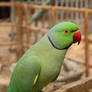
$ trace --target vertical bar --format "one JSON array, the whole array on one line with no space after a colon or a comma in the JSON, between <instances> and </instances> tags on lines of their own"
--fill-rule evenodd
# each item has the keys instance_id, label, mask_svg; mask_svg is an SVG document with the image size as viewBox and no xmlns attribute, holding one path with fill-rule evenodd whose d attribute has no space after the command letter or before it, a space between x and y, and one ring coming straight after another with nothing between
<instances>
[{"instance_id":1,"label":"vertical bar","mask_svg":"<svg viewBox=\"0 0 92 92\"><path fill-rule=\"evenodd\" d=\"M63 9L60 13L60 19L62 22L64 17L64 13ZM61 0L61 6L65 5L64 4L64 0Z\"/></svg>"},{"instance_id":2,"label":"vertical bar","mask_svg":"<svg viewBox=\"0 0 92 92\"><path fill-rule=\"evenodd\" d=\"M42 0L42 5L43 5L47 2L45 0Z\"/></svg>"},{"instance_id":3,"label":"vertical bar","mask_svg":"<svg viewBox=\"0 0 92 92\"><path fill-rule=\"evenodd\" d=\"M74 20L74 12L71 12L71 13L70 17L73 23ZM74 2L75 4L74 0L70 0L71 6L69 7L74 7Z\"/></svg>"},{"instance_id":4,"label":"vertical bar","mask_svg":"<svg viewBox=\"0 0 92 92\"><path fill-rule=\"evenodd\" d=\"M67 11L65 12L66 20L67 22L69 18L69 12ZM65 7L69 7L69 0L66 0L65 3ZM78 0L76 0L76 1L77 1Z\"/></svg>"},{"instance_id":5,"label":"vertical bar","mask_svg":"<svg viewBox=\"0 0 92 92\"><path fill-rule=\"evenodd\" d=\"M45 14L43 14L42 19L42 28L45 28Z\"/></svg>"},{"instance_id":6,"label":"vertical bar","mask_svg":"<svg viewBox=\"0 0 92 92\"><path fill-rule=\"evenodd\" d=\"M35 38L34 42L37 42L38 37L38 33L36 32L34 32L34 38ZM35 23L35 27L38 27L38 19L36 19ZM38 5L39 5L39 2L38 4L39 0L35 0L35 4ZM35 9L35 14L38 10L40 9Z\"/></svg>"},{"instance_id":7,"label":"vertical bar","mask_svg":"<svg viewBox=\"0 0 92 92\"><path fill-rule=\"evenodd\" d=\"M23 54L23 40L22 29L23 31L22 22L22 7L19 3L18 5L18 13L17 11L18 19L18 26L17 24L18 28L18 32L19 36L18 35L19 48L19 56L20 58Z\"/></svg>"},{"instance_id":8,"label":"vertical bar","mask_svg":"<svg viewBox=\"0 0 92 92\"><path fill-rule=\"evenodd\" d=\"M52 26L56 25L55 24L55 9L52 5L51 7L52 13L51 11L52 15L51 13L52 19Z\"/></svg>"},{"instance_id":9,"label":"vertical bar","mask_svg":"<svg viewBox=\"0 0 92 92\"><path fill-rule=\"evenodd\" d=\"M89 48L88 35L88 11L85 11L85 23L84 21L85 25L85 60L86 72L86 77L90 76L89 75Z\"/></svg>"},{"instance_id":10,"label":"vertical bar","mask_svg":"<svg viewBox=\"0 0 92 92\"><path fill-rule=\"evenodd\" d=\"M76 21L75 21L77 25L79 22L79 12L74 13L76 14ZM75 7L78 8L80 7L78 6L80 1L78 0L76 0L75 3Z\"/></svg>"},{"instance_id":11,"label":"vertical bar","mask_svg":"<svg viewBox=\"0 0 92 92\"><path fill-rule=\"evenodd\" d=\"M35 40L36 43L38 38L38 33L36 32L34 32ZM38 19L36 19L35 23L35 27L38 27Z\"/></svg>"},{"instance_id":12,"label":"vertical bar","mask_svg":"<svg viewBox=\"0 0 92 92\"><path fill-rule=\"evenodd\" d=\"M27 44L27 48L30 48L30 32L28 26L29 22L28 24L28 9L27 5L24 5L24 12L25 20L25 24L26 34Z\"/></svg>"},{"instance_id":13,"label":"vertical bar","mask_svg":"<svg viewBox=\"0 0 92 92\"><path fill-rule=\"evenodd\" d=\"M11 5L11 11L10 18L12 22L14 22L16 18L14 17L16 17L15 14L15 3L12 7ZM16 28L12 27L11 30L11 40L14 40L14 29ZM11 0L12 3L16 2L14 1L16 0Z\"/></svg>"},{"instance_id":14,"label":"vertical bar","mask_svg":"<svg viewBox=\"0 0 92 92\"><path fill-rule=\"evenodd\" d=\"M28 20L29 18L28 23L29 23L31 19L30 15L31 17L31 8L29 8L28 11ZM31 0L27 0L27 4L30 5L32 5L32 1Z\"/></svg>"},{"instance_id":15,"label":"vertical bar","mask_svg":"<svg viewBox=\"0 0 92 92\"><path fill-rule=\"evenodd\" d=\"M18 41L19 35L18 35L19 34L19 31L18 31L18 25L16 25L16 47L17 49L16 50L17 61L18 61L20 55L19 55L19 41ZM18 16L16 16L16 19L15 22L16 24L18 24ZM16 12L16 14L19 14ZM18 10L17 10L18 11Z\"/></svg>"},{"instance_id":16,"label":"vertical bar","mask_svg":"<svg viewBox=\"0 0 92 92\"><path fill-rule=\"evenodd\" d=\"M27 4L31 4L31 1L29 0L27 0Z\"/></svg>"},{"instance_id":17,"label":"vertical bar","mask_svg":"<svg viewBox=\"0 0 92 92\"><path fill-rule=\"evenodd\" d=\"M80 13L80 21L83 22L84 20L84 18L83 13ZM80 3L80 8L85 8L83 5L84 0L81 0Z\"/></svg>"},{"instance_id":18,"label":"vertical bar","mask_svg":"<svg viewBox=\"0 0 92 92\"><path fill-rule=\"evenodd\" d=\"M48 27L50 30L51 26L51 9L49 9L48 14Z\"/></svg>"},{"instance_id":19,"label":"vertical bar","mask_svg":"<svg viewBox=\"0 0 92 92\"><path fill-rule=\"evenodd\" d=\"M85 8L88 8L88 0L85 0Z\"/></svg>"},{"instance_id":20,"label":"vertical bar","mask_svg":"<svg viewBox=\"0 0 92 92\"><path fill-rule=\"evenodd\" d=\"M55 22L58 23L59 11L57 9L56 13ZM55 0L55 6L58 6L59 2L59 0Z\"/></svg>"},{"instance_id":21,"label":"vertical bar","mask_svg":"<svg viewBox=\"0 0 92 92\"><path fill-rule=\"evenodd\" d=\"M15 27L16 31L16 61L18 61L20 56L19 50L20 52L19 43L19 38L18 40L19 36L19 32L18 29L19 31L18 24L18 19L19 21L18 16L18 7L17 3L15 4L16 10L16 14L15 12L16 16L15 22L16 24L16 29Z\"/></svg>"}]
</instances>

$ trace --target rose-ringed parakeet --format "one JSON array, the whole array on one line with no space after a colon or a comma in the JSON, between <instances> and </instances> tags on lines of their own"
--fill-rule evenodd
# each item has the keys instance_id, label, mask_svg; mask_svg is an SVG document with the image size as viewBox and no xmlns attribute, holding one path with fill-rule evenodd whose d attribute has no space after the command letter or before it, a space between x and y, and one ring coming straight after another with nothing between
<instances>
[{"instance_id":1,"label":"rose-ringed parakeet","mask_svg":"<svg viewBox=\"0 0 92 92\"><path fill-rule=\"evenodd\" d=\"M74 43L78 42L78 44L80 43L81 39L81 35L79 29L77 25L70 22L63 22L56 25L48 31L48 33L39 41L30 48L23 56L19 61L14 69L8 89L8 92L40 92L42 88L51 82L53 82L58 76L60 72L63 61L68 48Z\"/></svg>"}]
</instances>

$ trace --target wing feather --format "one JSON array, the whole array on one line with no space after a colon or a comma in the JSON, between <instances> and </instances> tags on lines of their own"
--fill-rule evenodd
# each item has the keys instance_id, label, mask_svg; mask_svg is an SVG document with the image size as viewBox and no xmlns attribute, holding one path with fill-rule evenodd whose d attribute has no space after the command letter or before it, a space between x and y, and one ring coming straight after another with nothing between
<instances>
[{"instance_id":1,"label":"wing feather","mask_svg":"<svg viewBox=\"0 0 92 92\"><path fill-rule=\"evenodd\" d=\"M8 92L32 92L32 89L35 84L36 84L40 71L40 65L36 56L28 56L24 57L21 59L20 60L16 66L12 75L12 77L9 85Z\"/></svg>"}]
</instances>

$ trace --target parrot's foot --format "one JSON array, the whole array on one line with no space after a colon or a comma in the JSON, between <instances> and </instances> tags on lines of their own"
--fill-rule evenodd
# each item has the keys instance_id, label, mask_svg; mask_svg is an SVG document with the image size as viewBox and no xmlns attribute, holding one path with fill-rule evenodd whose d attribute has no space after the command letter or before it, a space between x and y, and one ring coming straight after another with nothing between
<instances>
[{"instance_id":1,"label":"parrot's foot","mask_svg":"<svg viewBox=\"0 0 92 92\"><path fill-rule=\"evenodd\" d=\"M41 90L39 91L37 92L45 92Z\"/></svg>"}]
</instances>

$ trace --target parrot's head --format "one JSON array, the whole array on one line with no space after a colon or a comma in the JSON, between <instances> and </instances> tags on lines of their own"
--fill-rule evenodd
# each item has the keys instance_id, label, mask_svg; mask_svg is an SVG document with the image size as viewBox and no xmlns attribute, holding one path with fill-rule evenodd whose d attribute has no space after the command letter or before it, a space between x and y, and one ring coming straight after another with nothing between
<instances>
[{"instance_id":1,"label":"parrot's head","mask_svg":"<svg viewBox=\"0 0 92 92\"><path fill-rule=\"evenodd\" d=\"M55 48L63 50L61 49L67 49L74 43L78 42L78 45L80 43L81 39L81 34L79 28L76 24L69 22L64 22L60 23L54 26L48 33L48 38L51 43Z\"/></svg>"}]
</instances>

